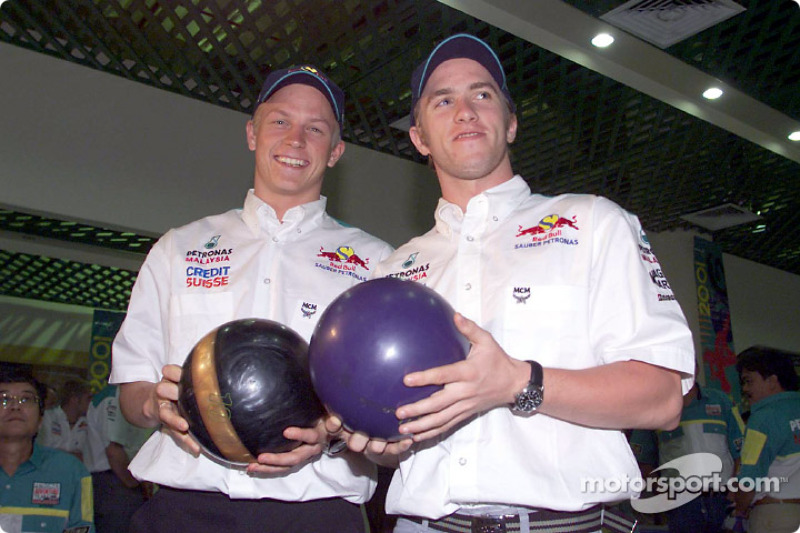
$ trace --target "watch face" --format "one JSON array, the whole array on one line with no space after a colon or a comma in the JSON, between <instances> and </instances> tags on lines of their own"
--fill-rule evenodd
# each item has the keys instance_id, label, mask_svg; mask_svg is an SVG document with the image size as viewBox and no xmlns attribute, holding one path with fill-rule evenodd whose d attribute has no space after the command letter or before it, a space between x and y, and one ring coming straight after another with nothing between
<instances>
[{"instance_id":1,"label":"watch face","mask_svg":"<svg viewBox=\"0 0 800 533\"><path fill-rule=\"evenodd\" d=\"M537 387L538 388L528 388L518 395L516 399L516 409L523 412L531 412L537 409L541 404L543 400L543 393L542 389Z\"/></svg>"}]
</instances>

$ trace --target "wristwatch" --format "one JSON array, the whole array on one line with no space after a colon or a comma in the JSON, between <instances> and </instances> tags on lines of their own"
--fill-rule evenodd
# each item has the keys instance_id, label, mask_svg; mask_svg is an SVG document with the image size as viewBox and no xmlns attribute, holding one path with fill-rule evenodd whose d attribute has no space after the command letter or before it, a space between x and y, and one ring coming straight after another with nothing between
<instances>
[{"instance_id":1,"label":"wristwatch","mask_svg":"<svg viewBox=\"0 0 800 533\"><path fill-rule=\"evenodd\" d=\"M530 360L526 362L531 365L531 372L530 379L526 387L519 393L515 397L515 401L511 408L513 411L521 413L531 413L537 410L543 401L543 368L538 362Z\"/></svg>"}]
</instances>

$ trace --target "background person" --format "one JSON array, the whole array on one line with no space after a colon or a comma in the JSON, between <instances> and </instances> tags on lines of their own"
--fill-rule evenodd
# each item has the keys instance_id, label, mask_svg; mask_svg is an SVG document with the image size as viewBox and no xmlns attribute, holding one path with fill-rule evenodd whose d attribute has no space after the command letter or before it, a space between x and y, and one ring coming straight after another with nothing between
<instances>
[{"instance_id":1,"label":"background person","mask_svg":"<svg viewBox=\"0 0 800 533\"><path fill-rule=\"evenodd\" d=\"M94 499L94 520L97 533L115 533L127 530L133 515L142 505L151 491L148 483L141 483L127 470L130 460L153 431L133 426L124 418L119 407L118 386L107 386L93 398L87 416L89 426L88 449L89 468L92 476Z\"/></svg>"},{"instance_id":2,"label":"background person","mask_svg":"<svg viewBox=\"0 0 800 533\"><path fill-rule=\"evenodd\" d=\"M88 427L86 416L92 395L89 384L80 380L67 380L62 387L59 396L61 405L45 410L37 440L40 445L60 449L76 456L79 460L83 461L87 443Z\"/></svg>"},{"instance_id":3,"label":"background person","mask_svg":"<svg viewBox=\"0 0 800 533\"><path fill-rule=\"evenodd\" d=\"M800 393L798 389L798 376L790 356L784 352L766 347L757 346L746 349L737 358L737 368L741 381L742 394L750 402L750 414L746 427L739 474L740 482L745 479L754 483L758 480L773 479L781 480L778 490L759 490L752 485L740 484L739 491L733 494L737 512L743 516L748 516L748 532L753 533L796 533L800 527Z\"/></svg>"},{"instance_id":4,"label":"background person","mask_svg":"<svg viewBox=\"0 0 800 533\"><path fill-rule=\"evenodd\" d=\"M401 515L395 531L531 531L552 526L575 532L600 530L601 502L626 499L631 493L586 493L580 480L637 478L639 471L621 428L674 428L679 421L683 392L691 388L694 359L690 332L637 219L606 199L584 195L543 196L532 194L526 182L512 171L508 146L517 134L517 119L499 58L484 42L470 35L458 34L442 41L412 74L412 141L421 154L430 158L442 190L432 230L401 247L376 270L375 276L402 277L410 260L426 268L424 283L445 296L457 311L456 324L473 345L466 361L407 375L404 382L410 386L444 384L442 392L396 410L401 432L412 437L395 444L369 440L362 434L345 435L352 450L364 450L376 461L388 464L399 456L399 466L387 495L387 512Z\"/></svg>"},{"instance_id":5,"label":"background person","mask_svg":"<svg viewBox=\"0 0 800 533\"><path fill-rule=\"evenodd\" d=\"M0 468L0 531L7 533L20 533L33 531L47 533L94 532L91 479L85 467L77 458L63 451L42 446L35 441L43 413L46 388L29 374L15 367L3 364L0 370Z\"/></svg>"},{"instance_id":6,"label":"background person","mask_svg":"<svg viewBox=\"0 0 800 533\"><path fill-rule=\"evenodd\" d=\"M726 394L720 390L701 387L696 383L684 397L684 405L679 426L673 430L634 430L630 438L631 445L645 477L654 469L671 461L694 453L713 453L721 460L720 482L724 485L738 470L744 425L738 411ZM723 531L729 503L726 491L706 491L691 501L666 513L669 531L673 533L719 533ZM667 469L656 473L662 476L668 476L671 470Z\"/></svg>"},{"instance_id":7,"label":"background person","mask_svg":"<svg viewBox=\"0 0 800 533\"><path fill-rule=\"evenodd\" d=\"M335 165L346 149L341 137L345 94L316 68L305 66L271 72L263 85L252 119L246 125L247 143L255 157L254 188L248 192L243 208L200 220L166 233L151 250L136 280L127 316L114 342L111 382L121 384L120 403L129 421L144 427L164 426L142 448L129 466L135 477L158 483L160 490L134 515L134 532L217 531L280 532L362 532L365 524L359 505L369 499L375 488L375 467L358 454L320 455L329 437L322 421L312 429L289 428L283 434L304 444L284 454L263 454L245 470L225 467L199 453L199 445L187 435L188 423L176 413L181 365L195 343L214 328L230 320L254 317L267 318L287 325L308 340L321 313L338 294L367 278L373 266L390 253L392 247L358 229L342 225L325 213L326 199L320 195L325 170Z\"/></svg>"}]
</instances>

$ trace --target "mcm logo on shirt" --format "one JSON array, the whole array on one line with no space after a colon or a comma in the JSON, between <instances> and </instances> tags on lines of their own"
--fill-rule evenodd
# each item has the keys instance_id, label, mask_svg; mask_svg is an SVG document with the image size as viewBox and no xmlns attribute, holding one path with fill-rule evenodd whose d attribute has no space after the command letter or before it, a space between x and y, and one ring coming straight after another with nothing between
<instances>
[{"instance_id":1,"label":"mcm logo on shirt","mask_svg":"<svg viewBox=\"0 0 800 533\"><path fill-rule=\"evenodd\" d=\"M531 291L530 287L513 287L513 296L517 304L525 304L531 295Z\"/></svg>"},{"instance_id":2,"label":"mcm logo on shirt","mask_svg":"<svg viewBox=\"0 0 800 533\"><path fill-rule=\"evenodd\" d=\"M303 302L301 306L301 311L304 318L310 318L317 313L317 304L307 302Z\"/></svg>"},{"instance_id":3,"label":"mcm logo on shirt","mask_svg":"<svg viewBox=\"0 0 800 533\"><path fill-rule=\"evenodd\" d=\"M58 505L60 500L61 483L34 482L31 503L39 505Z\"/></svg>"}]
</instances>

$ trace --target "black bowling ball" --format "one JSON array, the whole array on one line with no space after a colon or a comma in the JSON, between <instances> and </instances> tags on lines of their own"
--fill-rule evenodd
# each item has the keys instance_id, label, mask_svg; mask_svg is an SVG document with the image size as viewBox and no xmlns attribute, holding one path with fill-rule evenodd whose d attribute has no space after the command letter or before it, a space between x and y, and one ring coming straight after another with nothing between
<instances>
[{"instance_id":1,"label":"black bowling ball","mask_svg":"<svg viewBox=\"0 0 800 533\"><path fill-rule=\"evenodd\" d=\"M291 426L313 427L324 411L310 381L308 365L308 343L291 329L277 322L261 319L242 319L225 323L205 335L193 348L185 361L179 388L178 412L189 422L189 431L207 453L224 463L243 464L254 462L260 453L289 451L301 443L283 438L284 429Z\"/></svg>"}]
</instances>

